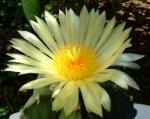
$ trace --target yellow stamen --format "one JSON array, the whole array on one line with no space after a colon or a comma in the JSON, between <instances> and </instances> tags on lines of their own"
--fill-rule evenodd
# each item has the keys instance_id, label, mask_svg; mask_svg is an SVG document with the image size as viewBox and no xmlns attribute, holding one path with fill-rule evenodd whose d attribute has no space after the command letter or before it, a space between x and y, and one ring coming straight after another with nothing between
<instances>
[{"instance_id":1,"label":"yellow stamen","mask_svg":"<svg viewBox=\"0 0 150 119\"><path fill-rule=\"evenodd\" d=\"M55 55L53 59L54 61L54 67L58 73L66 79L73 80L84 80L91 76L92 74L96 69L96 58L95 51L91 48L79 45L68 45L70 46L66 46L62 49L61 50L54 53Z\"/></svg>"}]
</instances>

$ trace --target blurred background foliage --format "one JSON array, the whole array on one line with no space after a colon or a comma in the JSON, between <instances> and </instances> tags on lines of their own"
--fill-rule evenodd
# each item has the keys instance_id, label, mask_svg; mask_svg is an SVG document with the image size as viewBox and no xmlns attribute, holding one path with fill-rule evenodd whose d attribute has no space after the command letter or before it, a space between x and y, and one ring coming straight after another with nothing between
<instances>
[{"instance_id":1,"label":"blurred background foliage","mask_svg":"<svg viewBox=\"0 0 150 119\"><path fill-rule=\"evenodd\" d=\"M84 4L87 6L89 10L94 7L95 9L99 9L101 13L104 9L107 13L107 18L109 19L115 15L117 19L118 23L125 21L127 22L127 26L133 26L133 29L131 33L132 42L133 46L126 51L133 52L145 55L145 58L137 62L141 65L141 70L135 70L137 71L122 68L136 80L142 90L140 92L130 89L129 93L134 97L135 102L146 104L150 105L150 93L149 95L150 87L150 75L149 77L150 69L150 23L150 3L146 0L0 0L0 119L7 119L11 113L17 112L25 103L31 94L29 93L22 93L18 92L19 87L26 82L35 78L37 75L25 75L21 76L16 73L10 72L2 72L7 67L6 64L9 58L5 55L10 52L16 52L10 46L10 42L11 38L16 37L20 37L17 32L17 30L28 30L32 31L28 21L26 18L34 20L34 16L31 14L33 13L37 16L43 17L43 13L45 9L51 12L52 14L57 16L59 9L63 10L64 12L65 8L72 8L78 14Z\"/></svg>"}]
</instances>

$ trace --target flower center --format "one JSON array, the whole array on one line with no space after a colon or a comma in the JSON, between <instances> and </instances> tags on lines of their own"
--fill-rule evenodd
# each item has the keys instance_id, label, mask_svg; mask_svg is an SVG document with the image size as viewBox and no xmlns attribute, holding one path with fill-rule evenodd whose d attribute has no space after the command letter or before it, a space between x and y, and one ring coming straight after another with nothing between
<instances>
[{"instance_id":1,"label":"flower center","mask_svg":"<svg viewBox=\"0 0 150 119\"><path fill-rule=\"evenodd\" d=\"M91 76L94 71L95 71L96 67L96 56L94 50L88 47L76 45L70 45L65 47L59 51L56 52L53 60L54 60L54 66L57 72L61 75L66 79L73 80L84 80Z\"/></svg>"}]
</instances>

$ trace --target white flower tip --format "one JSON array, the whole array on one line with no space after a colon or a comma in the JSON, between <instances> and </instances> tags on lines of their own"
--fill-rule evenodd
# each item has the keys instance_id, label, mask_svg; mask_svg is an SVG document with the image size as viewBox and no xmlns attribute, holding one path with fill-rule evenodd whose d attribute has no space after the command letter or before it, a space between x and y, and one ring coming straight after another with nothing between
<instances>
[{"instance_id":1,"label":"white flower tip","mask_svg":"<svg viewBox=\"0 0 150 119\"><path fill-rule=\"evenodd\" d=\"M10 67L8 67L3 70L5 71L10 71L9 68Z\"/></svg>"},{"instance_id":2,"label":"white flower tip","mask_svg":"<svg viewBox=\"0 0 150 119\"><path fill-rule=\"evenodd\" d=\"M99 116L103 118L103 112L101 110L98 114Z\"/></svg>"},{"instance_id":3,"label":"white flower tip","mask_svg":"<svg viewBox=\"0 0 150 119\"><path fill-rule=\"evenodd\" d=\"M20 91L26 91L28 89L32 89L31 86L31 85L26 84L22 86L19 90Z\"/></svg>"},{"instance_id":4,"label":"white flower tip","mask_svg":"<svg viewBox=\"0 0 150 119\"><path fill-rule=\"evenodd\" d=\"M33 29L36 30L37 26L38 28L38 23L37 23L34 21L31 20L29 21Z\"/></svg>"},{"instance_id":5,"label":"white flower tip","mask_svg":"<svg viewBox=\"0 0 150 119\"><path fill-rule=\"evenodd\" d=\"M12 56L12 53L7 53L6 55L10 57Z\"/></svg>"},{"instance_id":6,"label":"white flower tip","mask_svg":"<svg viewBox=\"0 0 150 119\"><path fill-rule=\"evenodd\" d=\"M24 31L19 30L16 31L20 34Z\"/></svg>"},{"instance_id":7,"label":"white flower tip","mask_svg":"<svg viewBox=\"0 0 150 119\"><path fill-rule=\"evenodd\" d=\"M132 44L130 42L127 48L132 47Z\"/></svg>"},{"instance_id":8,"label":"white flower tip","mask_svg":"<svg viewBox=\"0 0 150 119\"><path fill-rule=\"evenodd\" d=\"M65 12L67 15L68 10L66 6L65 8Z\"/></svg>"},{"instance_id":9,"label":"white flower tip","mask_svg":"<svg viewBox=\"0 0 150 119\"><path fill-rule=\"evenodd\" d=\"M123 22L122 24L123 28L125 27L126 23L127 22Z\"/></svg>"},{"instance_id":10,"label":"white flower tip","mask_svg":"<svg viewBox=\"0 0 150 119\"><path fill-rule=\"evenodd\" d=\"M70 13L74 13L74 12L70 7L69 11Z\"/></svg>"},{"instance_id":11,"label":"white flower tip","mask_svg":"<svg viewBox=\"0 0 150 119\"><path fill-rule=\"evenodd\" d=\"M125 30L129 33L130 33L132 29L132 27L130 27Z\"/></svg>"},{"instance_id":12,"label":"white flower tip","mask_svg":"<svg viewBox=\"0 0 150 119\"><path fill-rule=\"evenodd\" d=\"M34 21L31 20L29 21L32 27L33 27L38 24Z\"/></svg>"},{"instance_id":13,"label":"white flower tip","mask_svg":"<svg viewBox=\"0 0 150 119\"><path fill-rule=\"evenodd\" d=\"M49 13L46 9L44 15L45 13L45 16L49 15Z\"/></svg>"},{"instance_id":14,"label":"white flower tip","mask_svg":"<svg viewBox=\"0 0 150 119\"><path fill-rule=\"evenodd\" d=\"M104 11L100 14L104 17L106 17L106 12Z\"/></svg>"},{"instance_id":15,"label":"white flower tip","mask_svg":"<svg viewBox=\"0 0 150 119\"><path fill-rule=\"evenodd\" d=\"M25 35L29 32L25 31L18 30L17 32L23 37L23 36L27 36Z\"/></svg>"},{"instance_id":16,"label":"white flower tip","mask_svg":"<svg viewBox=\"0 0 150 119\"><path fill-rule=\"evenodd\" d=\"M45 19L52 18L54 17L47 11L45 11L44 16L45 14Z\"/></svg>"},{"instance_id":17,"label":"white flower tip","mask_svg":"<svg viewBox=\"0 0 150 119\"><path fill-rule=\"evenodd\" d=\"M82 9L85 9L86 11L87 8L85 4L84 4Z\"/></svg>"},{"instance_id":18,"label":"white flower tip","mask_svg":"<svg viewBox=\"0 0 150 119\"><path fill-rule=\"evenodd\" d=\"M18 76L19 74L19 76L22 75L26 74L26 72L19 72Z\"/></svg>"},{"instance_id":19,"label":"white flower tip","mask_svg":"<svg viewBox=\"0 0 150 119\"><path fill-rule=\"evenodd\" d=\"M87 5L84 5L81 11L89 12L88 11L88 10L86 6Z\"/></svg>"},{"instance_id":20,"label":"white flower tip","mask_svg":"<svg viewBox=\"0 0 150 119\"><path fill-rule=\"evenodd\" d=\"M29 22L31 25L36 22L32 20L29 20Z\"/></svg>"},{"instance_id":21,"label":"white flower tip","mask_svg":"<svg viewBox=\"0 0 150 119\"><path fill-rule=\"evenodd\" d=\"M59 10L59 14L63 14L65 13L61 10Z\"/></svg>"},{"instance_id":22,"label":"white flower tip","mask_svg":"<svg viewBox=\"0 0 150 119\"><path fill-rule=\"evenodd\" d=\"M28 90L22 87L18 90L21 92L26 92Z\"/></svg>"},{"instance_id":23,"label":"white flower tip","mask_svg":"<svg viewBox=\"0 0 150 119\"><path fill-rule=\"evenodd\" d=\"M130 33L133 27L131 27L133 26L129 27L130 31Z\"/></svg>"},{"instance_id":24,"label":"white flower tip","mask_svg":"<svg viewBox=\"0 0 150 119\"><path fill-rule=\"evenodd\" d=\"M15 44L13 43L17 40L13 38L12 39L10 42L11 44ZM11 45L9 46L14 46L12 45Z\"/></svg>"},{"instance_id":25,"label":"white flower tip","mask_svg":"<svg viewBox=\"0 0 150 119\"><path fill-rule=\"evenodd\" d=\"M110 20L115 23L116 23L116 17L115 16Z\"/></svg>"},{"instance_id":26,"label":"white flower tip","mask_svg":"<svg viewBox=\"0 0 150 119\"><path fill-rule=\"evenodd\" d=\"M136 90L140 91L140 87L137 85L135 89L138 89Z\"/></svg>"},{"instance_id":27,"label":"white flower tip","mask_svg":"<svg viewBox=\"0 0 150 119\"><path fill-rule=\"evenodd\" d=\"M35 17L38 23L41 19L37 16L35 16Z\"/></svg>"},{"instance_id":28,"label":"white flower tip","mask_svg":"<svg viewBox=\"0 0 150 119\"><path fill-rule=\"evenodd\" d=\"M145 55L143 55L139 54L139 56L138 60L143 58L147 56Z\"/></svg>"},{"instance_id":29,"label":"white flower tip","mask_svg":"<svg viewBox=\"0 0 150 119\"><path fill-rule=\"evenodd\" d=\"M53 92L52 97L53 98L54 98L59 94L60 90L57 90Z\"/></svg>"}]
</instances>

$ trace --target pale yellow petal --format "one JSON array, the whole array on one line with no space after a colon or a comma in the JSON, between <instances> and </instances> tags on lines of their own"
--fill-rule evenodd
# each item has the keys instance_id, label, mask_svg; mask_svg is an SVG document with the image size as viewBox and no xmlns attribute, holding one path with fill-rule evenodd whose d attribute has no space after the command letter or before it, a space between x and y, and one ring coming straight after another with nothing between
<instances>
[{"instance_id":1,"label":"pale yellow petal","mask_svg":"<svg viewBox=\"0 0 150 119\"><path fill-rule=\"evenodd\" d=\"M59 25L56 19L56 18L53 17L49 12L45 11L45 19L48 25L50 30L55 38L55 39L59 45L59 47L65 46L64 45L64 39Z\"/></svg>"},{"instance_id":2,"label":"pale yellow petal","mask_svg":"<svg viewBox=\"0 0 150 119\"><path fill-rule=\"evenodd\" d=\"M57 97L60 95L58 95L52 103L52 107L53 111L58 111L62 109L63 108L66 101L65 99L61 99L61 97Z\"/></svg>"},{"instance_id":3,"label":"pale yellow petal","mask_svg":"<svg viewBox=\"0 0 150 119\"><path fill-rule=\"evenodd\" d=\"M43 78L31 81L27 83L20 88L20 92L21 91L29 89L33 89L42 88L42 87L50 85L50 84L62 81L62 79L54 76L50 76L52 77Z\"/></svg>"},{"instance_id":4,"label":"pale yellow petal","mask_svg":"<svg viewBox=\"0 0 150 119\"><path fill-rule=\"evenodd\" d=\"M130 76L123 72L118 70L112 69L113 72L114 70L114 74L112 78L111 77L111 81L112 81L121 87L125 89L128 89L128 86L130 86L138 90L139 90L139 88L137 84Z\"/></svg>"},{"instance_id":5,"label":"pale yellow petal","mask_svg":"<svg viewBox=\"0 0 150 119\"><path fill-rule=\"evenodd\" d=\"M27 31L18 31L21 36L29 42L31 43L42 51L42 52L51 57L53 57L53 55L51 51L38 39L35 35Z\"/></svg>"},{"instance_id":6,"label":"pale yellow petal","mask_svg":"<svg viewBox=\"0 0 150 119\"><path fill-rule=\"evenodd\" d=\"M15 58L9 61L10 62L19 63L32 66L34 67L43 68L47 68L51 65L47 64L42 63L44 62L40 62L34 59L24 55L20 54L6 54L9 56L13 58Z\"/></svg>"},{"instance_id":7,"label":"pale yellow petal","mask_svg":"<svg viewBox=\"0 0 150 119\"><path fill-rule=\"evenodd\" d=\"M29 66L21 64L20 64L10 63L12 64L8 64L8 68L5 69L5 71L11 71L16 72L20 72L20 74L34 73L46 74L48 72L46 71L41 69L41 68Z\"/></svg>"},{"instance_id":8,"label":"pale yellow petal","mask_svg":"<svg viewBox=\"0 0 150 119\"><path fill-rule=\"evenodd\" d=\"M79 95L78 88L75 88L74 93L73 91L72 95L69 96L66 100L66 102L64 106L64 111L66 116L67 116L77 109L78 104L78 100L79 96L78 98Z\"/></svg>"},{"instance_id":9,"label":"pale yellow petal","mask_svg":"<svg viewBox=\"0 0 150 119\"><path fill-rule=\"evenodd\" d=\"M59 83L55 88L52 95L53 98L57 96L60 92L63 87L66 83L66 81L63 81Z\"/></svg>"},{"instance_id":10,"label":"pale yellow petal","mask_svg":"<svg viewBox=\"0 0 150 119\"><path fill-rule=\"evenodd\" d=\"M119 47L121 48L118 48L118 49L115 53L111 55L107 54L106 55L105 57L101 57L101 59L98 59L99 67L100 68L96 68L98 69L94 72L96 73L100 72L112 65L116 60L122 53L127 47L131 39L130 39L126 41Z\"/></svg>"},{"instance_id":11,"label":"pale yellow petal","mask_svg":"<svg viewBox=\"0 0 150 119\"><path fill-rule=\"evenodd\" d=\"M52 104L52 107L54 111L58 111L63 108L65 104L68 97L71 96L77 87L75 86L73 82L70 82L66 83L66 84L62 89L61 91L55 99Z\"/></svg>"},{"instance_id":12,"label":"pale yellow petal","mask_svg":"<svg viewBox=\"0 0 150 119\"><path fill-rule=\"evenodd\" d=\"M77 29L78 30L79 19L78 16L77 17L71 8L69 11L66 9L66 16L65 20L66 24L65 22L64 27L62 27L63 32L67 32L65 34L66 43L75 43L78 35Z\"/></svg>"},{"instance_id":13,"label":"pale yellow petal","mask_svg":"<svg viewBox=\"0 0 150 119\"><path fill-rule=\"evenodd\" d=\"M116 40L116 41L113 40L113 38L109 44L110 44L110 45L104 48L103 52L101 54L98 58L106 56L107 53L107 57L110 57L108 56L114 54L114 52L116 52L123 43L124 42L126 41L129 36L130 32L131 32L131 28L127 28L129 29L124 30L121 34ZM128 47L129 43L128 44L126 48Z\"/></svg>"},{"instance_id":14,"label":"pale yellow petal","mask_svg":"<svg viewBox=\"0 0 150 119\"><path fill-rule=\"evenodd\" d=\"M98 52L97 50L97 54L98 56L102 54L103 53L104 55L106 51L107 52L113 49L112 45L113 47L113 45L117 47L116 45L119 41L117 40L120 40L119 38L124 28L125 24L126 23L123 23L114 28L113 32L112 33L108 39L109 40L105 40L107 41L102 45L104 46L99 47ZM123 40L121 38L122 42ZM126 40L125 38L124 40Z\"/></svg>"},{"instance_id":15,"label":"pale yellow petal","mask_svg":"<svg viewBox=\"0 0 150 119\"><path fill-rule=\"evenodd\" d=\"M86 37L87 31L88 30L89 18L90 18L89 15L87 8L84 6L81 11L80 14L79 23L79 27L78 31L79 29L78 33L79 35L78 36L78 40L79 44L83 44Z\"/></svg>"},{"instance_id":16,"label":"pale yellow petal","mask_svg":"<svg viewBox=\"0 0 150 119\"><path fill-rule=\"evenodd\" d=\"M75 14L71 8L69 11L70 20L69 18L70 22L70 28L71 26L70 30L71 38L73 42L73 43L77 43L78 41L77 42L78 37L78 33L79 23L79 17L76 15Z\"/></svg>"},{"instance_id":17,"label":"pale yellow petal","mask_svg":"<svg viewBox=\"0 0 150 119\"><path fill-rule=\"evenodd\" d=\"M59 18L60 26L62 34L63 35L65 44L68 42L67 35L66 26L65 28L66 24L66 17L64 13L64 11L63 13L60 9L59 11L59 17L58 15Z\"/></svg>"},{"instance_id":18,"label":"pale yellow petal","mask_svg":"<svg viewBox=\"0 0 150 119\"><path fill-rule=\"evenodd\" d=\"M133 69L140 69L140 65L137 64L133 62L127 61L117 61L111 65L114 66L119 66Z\"/></svg>"},{"instance_id":19,"label":"pale yellow petal","mask_svg":"<svg viewBox=\"0 0 150 119\"><path fill-rule=\"evenodd\" d=\"M116 60L119 61L136 61L144 57L144 55L137 54L133 53L124 53Z\"/></svg>"},{"instance_id":20,"label":"pale yellow petal","mask_svg":"<svg viewBox=\"0 0 150 119\"><path fill-rule=\"evenodd\" d=\"M44 21L37 17L36 18L38 23L31 21L30 20L31 25L34 30L39 36L41 39L52 52L53 52L58 49L58 46L55 41L51 33L50 32L49 28L48 27Z\"/></svg>"},{"instance_id":21,"label":"pale yellow petal","mask_svg":"<svg viewBox=\"0 0 150 119\"><path fill-rule=\"evenodd\" d=\"M101 87L102 92L101 103L105 110L107 110L109 113L111 109L111 100L108 94L105 90L106 89L104 89Z\"/></svg>"},{"instance_id":22,"label":"pale yellow petal","mask_svg":"<svg viewBox=\"0 0 150 119\"><path fill-rule=\"evenodd\" d=\"M95 48L96 51L98 51L101 46L102 46L104 42L106 42L108 38L112 32L115 25L116 19L115 21L115 17L113 18L112 18L110 22L107 23L104 29L100 38L99 37L99 42L97 44Z\"/></svg>"},{"instance_id":23,"label":"pale yellow petal","mask_svg":"<svg viewBox=\"0 0 150 119\"><path fill-rule=\"evenodd\" d=\"M105 69L105 70L99 73L94 75L94 76L90 78L91 81L100 82L100 83L103 82L108 81L111 77L113 74L113 72L111 70L107 69Z\"/></svg>"},{"instance_id":24,"label":"pale yellow petal","mask_svg":"<svg viewBox=\"0 0 150 119\"><path fill-rule=\"evenodd\" d=\"M47 56L44 54L38 49L28 42L24 40L20 39L14 39L11 41L13 45L12 47L20 51L26 55L34 59L44 63L47 64L51 62L51 59Z\"/></svg>"},{"instance_id":25,"label":"pale yellow petal","mask_svg":"<svg viewBox=\"0 0 150 119\"><path fill-rule=\"evenodd\" d=\"M80 86L80 88L83 99L86 109L88 112L92 112L102 117L102 112L101 107L96 95L92 94L94 93L90 91L88 86L85 84L84 84Z\"/></svg>"},{"instance_id":26,"label":"pale yellow petal","mask_svg":"<svg viewBox=\"0 0 150 119\"><path fill-rule=\"evenodd\" d=\"M98 31L94 31L98 29L95 29L100 27L96 26L98 23L96 22L99 22L100 16L99 18L99 13L97 10L96 12L92 10L90 14L89 23L88 24L88 28L87 32L86 37L84 40L84 44L89 46L91 44L92 40L97 40L93 37L96 37L97 34L95 33Z\"/></svg>"},{"instance_id":27,"label":"pale yellow petal","mask_svg":"<svg viewBox=\"0 0 150 119\"><path fill-rule=\"evenodd\" d=\"M90 46L95 47L98 40L104 28L106 20L106 16L105 11L101 13L101 14L96 21L95 25L95 29L93 29L93 36L91 37L94 37L90 40L92 41L90 45Z\"/></svg>"}]
</instances>

